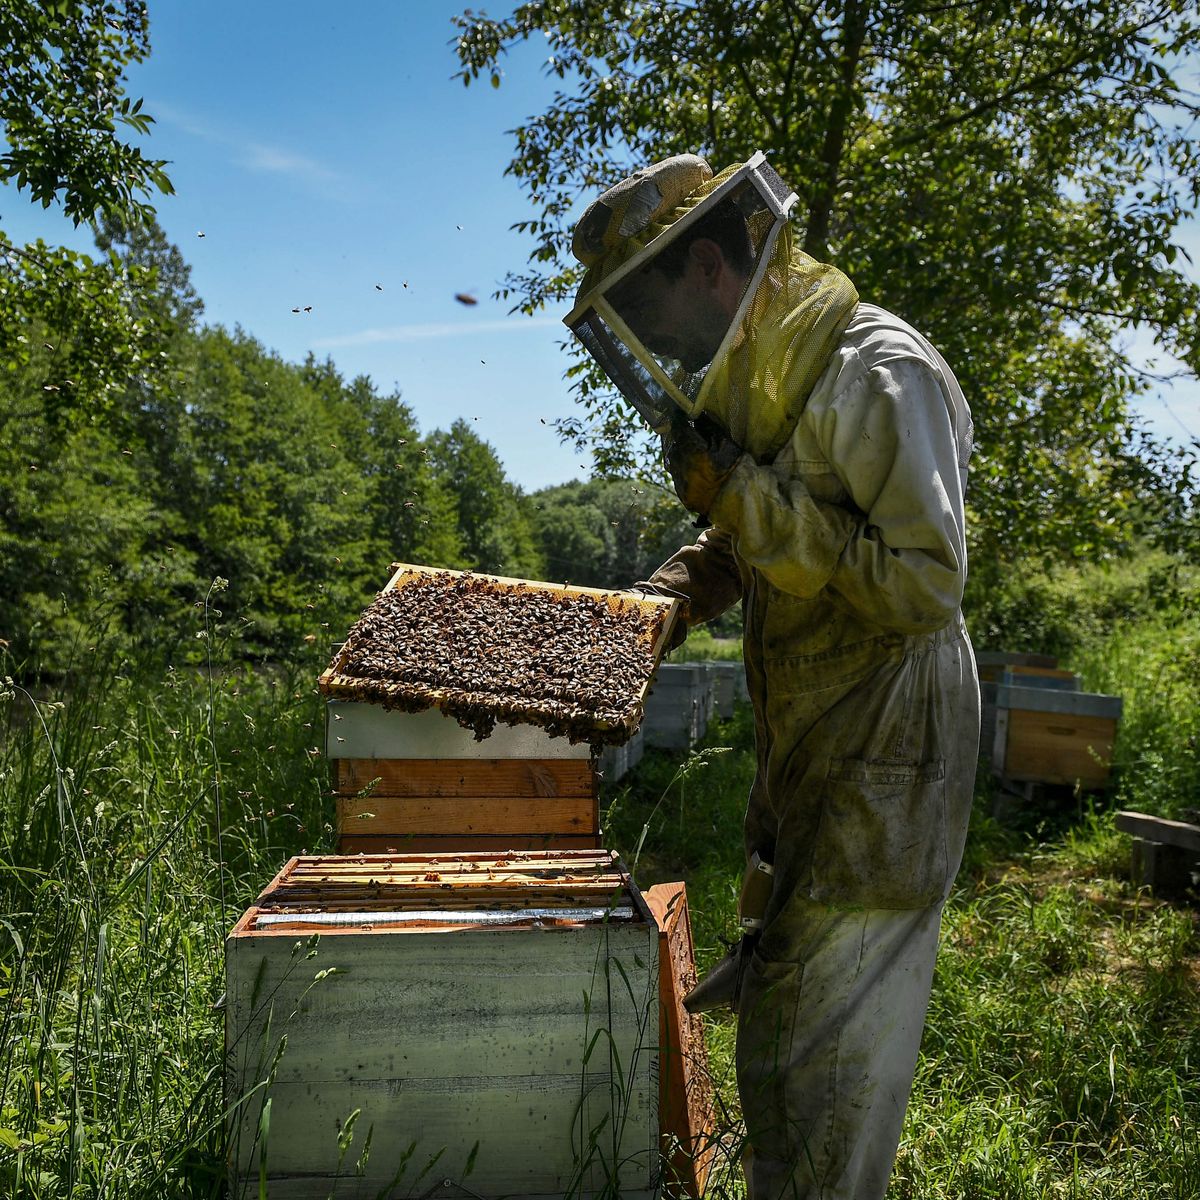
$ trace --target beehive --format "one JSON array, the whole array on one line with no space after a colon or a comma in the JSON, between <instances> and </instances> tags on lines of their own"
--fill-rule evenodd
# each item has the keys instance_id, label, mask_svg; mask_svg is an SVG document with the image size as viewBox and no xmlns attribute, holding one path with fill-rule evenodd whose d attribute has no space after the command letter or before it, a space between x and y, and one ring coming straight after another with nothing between
<instances>
[{"instance_id":1,"label":"beehive","mask_svg":"<svg viewBox=\"0 0 1200 1200\"><path fill-rule=\"evenodd\" d=\"M991 771L1007 780L1098 788L1106 786L1122 707L1121 697L1055 688L1016 686L1005 683L984 685L985 691L992 695L995 717L991 733Z\"/></svg>"},{"instance_id":2,"label":"beehive","mask_svg":"<svg viewBox=\"0 0 1200 1200\"><path fill-rule=\"evenodd\" d=\"M645 704L644 734L647 745L672 750L688 750L705 736L713 703L711 678L704 663L673 663L660 666Z\"/></svg>"},{"instance_id":3,"label":"beehive","mask_svg":"<svg viewBox=\"0 0 1200 1200\"><path fill-rule=\"evenodd\" d=\"M276 1200L383 1195L651 1198L659 1184L658 1063L658 929L645 902L614 854L585 852L432 858L424 855L293 858L239 921L227 940L226 1058L232 1192L257 1195L260 1178Z\"/></svg>"},{"instance_id":4,"label":"beehive","mask_svg":"<svg viewBox=\"0 0 1200 1200\"><path fill-rule=\"evenodd\" d=\"M500 726L483 742L436 709L410 714L367 703L332 700L327 703L326 750L332 766L340 850L344 854L400 852L456 853L463 852L502 853L509 849L581 849L599 847L598 784L596 766L589 748L531 726Z\"/></svg>"},{"instance_id":5,"label":"beehive","mask_svg":"<svg viewBox=\"0 0 1200 1200\"><path fill-rule=\"evenodd\" d=\"M646 689L670 632L678 602L663 598L395 564L392 578L352 630L319 683L329 698L326 747L333 766L340 848L345 853L389 851L498 852L511 848L569 849L599 846L597 767L592 751L600 743L617 747L628 741L641 721Z\"/></svg>"}]
</instances>

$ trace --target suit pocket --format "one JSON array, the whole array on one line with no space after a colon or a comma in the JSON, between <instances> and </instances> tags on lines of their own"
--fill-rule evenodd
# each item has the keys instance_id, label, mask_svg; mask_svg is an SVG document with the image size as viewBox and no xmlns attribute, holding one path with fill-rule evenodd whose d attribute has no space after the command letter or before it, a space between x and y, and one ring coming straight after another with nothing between
<instances>
[{"instance_id":1,"label":"suit pocket","mask_svg":"<svg viewBox=\"0 0 1200 1200\"><path fill-rule=\"evenodd\" d=\"M813 846L811 898L838 907L877 909L913 909L941 902L950 884L946 838L945 789L945 761L940 759L920 764L890 763L856 759L833 760L826 781L826 791Z\"/></svg>"}]
</instances>

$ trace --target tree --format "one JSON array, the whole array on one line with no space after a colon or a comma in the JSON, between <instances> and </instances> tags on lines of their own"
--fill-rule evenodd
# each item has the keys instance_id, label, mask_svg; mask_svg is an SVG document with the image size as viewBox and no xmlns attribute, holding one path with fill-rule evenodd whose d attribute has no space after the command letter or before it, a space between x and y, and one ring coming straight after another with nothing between
<instances>
[{"instance_id":1,"label":"tree","mask_svg":"<svg viewBox=\"0 0 1200 1200\"><path fill-rule=\"evenodd\" d=\"M330 360L320 364L311 355L302 371L307 386L320 392L335 418L339 444L347 460L361 474L367 489L363 516L376 588L381 585L393 560L450 567L460 564L463 553L455 498L446 481L433 468L428 447L421 440L414 415L397 395L380 395L367 377L358 377L347 386Z\"/></svg>"},{"instance_id":2,"label":"tree","mask_svg":"<svg viewBox=\"0 0 1200 1200\"><path fill-rule=\"evenodd\" d=\"M639 480L597 477L585 482L576 481L543 489L526 498L536 542L550 574L584 586L627 587L648 574L696 532L676 505L663 505L661 492Z\"/></svg>"},{"instance_id":3,"label":"tree","mask_svg":"<svg viewBox=\"0 0 1200 1200\"><path fill-rule=\"evenodd\" d=\"M1088 554L1120 542L1138 524L1146 473L1130 469L1139 444L1129 402L1146 380L1113 341L1116 328L1140 324L1194 372L1200 369L1199 290L1180 269L1177 226L1200 202L1200 154L1187 126L1200 110L1173 72L1200 29L1195 0L1127 4L1120 0L992 6L975 0L784 0L770 5L737 0L534 0L500 21L469 13L457 18L463 82L487 75L498 83L506 49L538 33L549 39L547 70L563 81L550 107L515 130L516 152L507 170L522 183L535 213L518 225L534 239L528 271L509 276L499 292L527 312L570 296L580 276L568 253L579 195L593 195L640 163L682 151L700 151L720 167L761 146L798 193L796 232L807 251L843 266L866 298L907 316L938 344L961 378L975 414L978 450L972 494L977 561L999 561L1013 548ZM602 443L608 469L646 461L648 442L628 439L633 418L585 365L571 367L584 415L560 427L565 436ZM1177 471L1157 485L1174 491L1185 477Z\"/></svg>"},{"instance_id":4,"label":"tree","mask_svg":"<svg viewBox=\"0 0 1200 1200\"><path fill-rule=\"evenodd\" d=\"M426 439L430 462L454 497L457 530L462 546L462 565L479 571L539 579L544 571L521 500L521 491L505 477L503 467L491 446L475 434L464 419L458 419L448 431L437 431Z\"/></svg>"},{"instance_id":5,"label":"tree","mask_svg":"<svg viewBox=\"0 0 1200 1200\"><path fill-rule=\"evenodd\" d=\"M128 225L144 221L154 211L143 197L151 190L172 191L161 161L149 159L122 134L145 134L153 121L140 102L124 95L126 67L149 53L146 6L136 0L8 0L0 9L0 129L5 145L0 157L0 176L46 208L57 203L76 225L105 217ZM16 247L0 230L0 352L9 363L41 364L44 374L34 386L51 419L61 422L113 406L126 380L150 368L160 348L158 326L135 312L142 271L125 271L116 252L99 262L40 242ZM29 350L47 330L57 334L57 352L47 359Z\"/></svg>"},{"instance_id":6,"label":"tree","mask_svg":"<svg viewBox=\"0 0 1200 1200\"><path fill-rule=\"evenodd\" d=\"M0 157L0 181L13 180L44 208L59 202L76 226L100 214L126 216L153 211L138 196L153 187L164 193L172 191L162 160L150 160L120 136L122 128L144 135L154 119L142 111L142 101L124 96L127 65L144 59L149 51L148 12L141 0L7 0L0 12L0 120L7 145Z\"/></svg>"}]
</instances>

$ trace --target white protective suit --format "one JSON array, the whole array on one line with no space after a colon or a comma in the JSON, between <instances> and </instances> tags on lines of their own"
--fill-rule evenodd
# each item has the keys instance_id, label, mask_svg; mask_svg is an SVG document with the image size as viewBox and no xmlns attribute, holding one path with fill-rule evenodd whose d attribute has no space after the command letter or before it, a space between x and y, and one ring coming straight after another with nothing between
<instances>
[{"instance_id":1,"label":"white protective suit","mask_svg":"<svg viewBox=\"0 0 1200 1200\"><path fill-rule=\"evenodd\" d=\"M881 1200L892 1168L928 1002L942 905L961 860L973 789L979 730L979 695L973 657L959 609L966 572L963 496L972 435L968 407L948 366L922 336L883 309L859 303L783 449L768 463L744 454L709 511L715 526L660 567L651 581L686 594L688 624L708 621L740 599L743 604L745 661L756 724L758 769L745 817L745 850L775 864L775 884L760 938L747 966L739 1002L738 1081L754 1160L749 1173L753 1200Z\"/></svg>"}]
</instances>

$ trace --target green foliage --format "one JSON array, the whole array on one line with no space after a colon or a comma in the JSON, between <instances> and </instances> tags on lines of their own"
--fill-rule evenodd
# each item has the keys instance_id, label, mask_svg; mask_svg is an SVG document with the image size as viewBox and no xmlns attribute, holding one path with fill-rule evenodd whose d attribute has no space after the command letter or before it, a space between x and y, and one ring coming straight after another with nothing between
<instances>
[{"instance_id":1,"label":"green foliage","mask_svg":"<svg viewBox=\"0 0 1200 1200\"><path fill-rule=\"evenodd\" d=\"M1112 564L1046 569L1030 566L1013 571L1001 585L988 590L974 585L967 607L968 625L978 648L1029 651L1051 654L1081 675L1083 689L1121 696L1124 704L1114 755L1115 803L1162 816L1189 819L1200 814L1200 569L1163 552L1145 551L1135 557Z\"/></svg>"},{"instance_id":2,"label":"green foliage","mask_svg":"<svg viewBox=\"0 0 1200 1200\"><path fill-rule=\"evenodd\" d=\"M550 574L585 586L621 587L645 578L677 548L695 539L695 531L675 503L664 505L661 490L638 480L597 478L584 482L576 481L540 490L528 497L527 507L540 552Z\"/></svg>"},{"instance_id":3,"label":"green foliage","mask_svg":"<svg viewBox=\"0 0 1200 1200\"><path fill-rule=\"evenodd\" d=\"M453 498L456 531L461 545L461 565L474 570L540 579L543 567L524 508L520 489L505 478L503 468L492 447L473 432L465 419L459 418L448 431L437 431L428 440L428 457Z\"/></svg>"},{"instance_id":4,"label":"green foliage","mask_svg":"<svg viewBox=\"0 0 1200 1200\"><path fill-rule=\"evenodd\" d=\"M147 9L133 0L63 0L57 3L11 0L0 9L0 128L5 144L0 157L0 181L10 181L45 208L58 203L75 224L98 219L135 226L149 219L153 210L139 197L151 188L168 194L173 189L160 161L149 159L122 137L123 133L146 134L153 119L123 93L127 64L143 60L149 50ZM27 369L35 359L30 349L48 339L56 349L43 365L37 396L53 419L67 419L112 407L126 382L156 365L162 334L157 321L139 309L135 297L147 282L141 269L126 270L115 252L99 261L39 242L23 247L12 246L0 231L0 354L8 364Z\"/></svg>"},{"instance_id":5,"label":"green foliage","mask_svg":"<svg viewBox=\"0 0 1200 1200\"><path fill-rule=\"evenodd\" d=\"M0 156L0 181L12 180L45 208L58 202L77 225L102 212L111 215L149 212L137 195L152 187L166 194L173 190L160 160L150 160L121 137L125 131L145 135L154 119L142 111L142 102L123 95L127 65L144 60L149 51L148 12L139 0L7 0L0 13L0 123L7 146Z\"/></svg>"},{"instance_id":6,"label":"green foliage","mask_svg":"<svg viewBox=\"0 0 1200 1200\"><path fill-rule=\"evenodd\" d=\"M0 232L0 352L8 371L26 375L27 394L19 411L4 414L0 420L31 419L43 414L58 426L81 421L88 415L111 409L120 398L128 382L159 366L167 332L152 313L137 313L136 294L150 281L144 270L124 268L116 254L101 261L39 241L20 249L8 244Z\"/></svg>"},{"instance_id":7,"label":"green foliage","mask_svg":"<svg viewBox=\"0 0 1200 1200\"><path fill-rule=\"evenodd\" d=\"M847 270L864 299L887 305L929 335L957 372L976 416L978 451L971 497L976 558L1007 562L1033 552L1087 558L1192 506L1191 457L1178 463L1140 444L1128 406L1144 380L1112 341L1115 329L1139 324L1195 372L1200 366L1197 313L1200 290L1182 271L1176 231L1200 198L1200 152L1189 131L1197 100L1179 81L1198 30L1192 0L1133 7L1122 3L992 6L838 0L799 6L681 0L613 4L603 0L529 0L500 20L470 11L457 19L463 82L496 74L508 47L544 34L550 52L544 70L562 82L549 107L514 130L515 152L508 169L526 191L534 213L517 225L532 238L529 269L506 280L499 294L526 312L571 295L580 275L567 250L579 202L646 161L685 151L702 152L720 167L762 146L799 194L796 225L806 250ZM583 411L560 427L565 436L597 446L597 463L608 471L648 463L652 445L632 432L633 418L579 358L570 370Z\"/></svg>"},{"instance_id":8,"label":"green foliage","mask_svg":"<svg viewBox=\"0 0 1200 1200\"><path fill-rule=\"evenodd\" d=\"M158 658L125 658L97 640L99 628L83 639L65 685L33 682L28 690L6 686L0 699L0 771L5 799L0 818L0 1164L0 1193L25 1200L64 1200L68 1197L215 1198L223 1194L222 1011L224 936L238 914L291 853L329 847L325 765L314 747L321 711L313 680L322 662L315 656L277 671L250 673L229 663L242 655L214 615L190 610L179 617L211 637L191 643L203 668L164 669Z\"/></svg>"}]
</instances>

